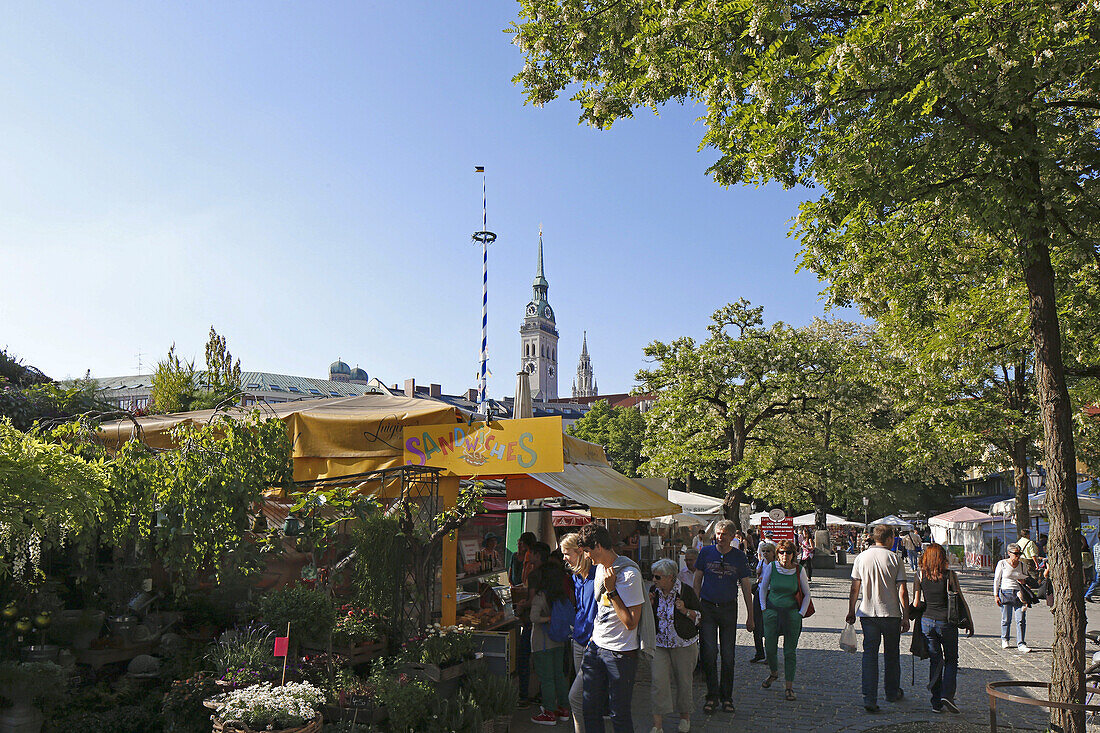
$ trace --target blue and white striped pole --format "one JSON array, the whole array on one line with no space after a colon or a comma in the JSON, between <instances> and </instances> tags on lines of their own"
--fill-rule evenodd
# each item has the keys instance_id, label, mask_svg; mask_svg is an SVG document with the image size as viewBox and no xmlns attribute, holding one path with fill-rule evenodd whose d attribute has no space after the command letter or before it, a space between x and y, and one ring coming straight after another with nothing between
<instances>
[{"instance_id":1,"label":"blue and white striped pole","mask_svg":"<svg viewBox=\"0 0 1100 733\"><path fill-rule=\"evenodd\" d=\"M496 238L496 234L487 230L487 208L485 172L483 166L477 166L474 171L483 175L483 229L473 235L473 241L481 243L483 259L483 277L482 324L478 401L478 412L488 416L487 381L487 363L488 359L487 342L487 259L488 245L494 242Z\"/></svg>"}]
</instances>

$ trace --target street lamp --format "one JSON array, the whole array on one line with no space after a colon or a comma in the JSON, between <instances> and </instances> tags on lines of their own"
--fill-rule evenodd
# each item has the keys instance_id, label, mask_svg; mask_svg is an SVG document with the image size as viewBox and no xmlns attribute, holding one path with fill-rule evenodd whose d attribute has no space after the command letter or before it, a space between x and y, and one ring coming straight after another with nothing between
<instances>
[{"instance_id":1,"label":"street lamp","mask_svg":"<svg viewBox=\"0 0 1100 733\"><path fill-rule=\"evenodd\" d=\"M865 495L862 499L865 511L865 532L868 530L869 520L868 514L869 498Z\"/></svg>"}]
</instances>

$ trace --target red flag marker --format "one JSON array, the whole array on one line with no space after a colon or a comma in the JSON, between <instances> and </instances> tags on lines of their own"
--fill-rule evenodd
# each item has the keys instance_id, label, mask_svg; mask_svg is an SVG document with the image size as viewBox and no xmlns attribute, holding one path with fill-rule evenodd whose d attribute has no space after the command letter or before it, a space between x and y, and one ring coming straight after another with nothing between
<instances>
[{"instance_id":1,"label":"red flag marker","mask_svg":"<svg viewBox=\"0 0 1100 733\"><path fill-rule=\"evenodd\" d=\"M288 635L283 637L276 637L274 643L274 657L286 657L288 654L289 639Z\"/></svg>"}]
</instances>

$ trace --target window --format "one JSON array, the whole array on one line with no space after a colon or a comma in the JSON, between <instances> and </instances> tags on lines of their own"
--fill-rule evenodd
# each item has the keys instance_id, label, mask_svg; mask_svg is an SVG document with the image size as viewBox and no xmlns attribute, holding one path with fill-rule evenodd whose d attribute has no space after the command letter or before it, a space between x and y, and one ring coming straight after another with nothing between
<instances>
[{"instance_id":1,"label":"window","mask_svg":"<svg viewBox=\"0 0 1100 733\"><path fill-rule=\"evenodd\" d=\"M340 396L340 394L336 391L331 391L328 393L332 396Z\"/></svg>"},{"instance_id":2,"label":"window","mask_svg":"<svg viewBox=\"0 0 1100 733\"><path fill-rule=\"evenodd\" d=\"M256 398L249 396L245 396L243 400L243 406L251 406L256 404Z\"/></svg>"},{"instance_id":3,"label":"window","mask_svg":"<svg viewBox=\"0 0 1100 733\"><path fill-rule=\"evenodd\" d=\"M292 386L291 386L287 388L290 392L297 393L301 393L301 391L298 387Z\"/></svg>"},{"instance_id":4,"label":"window","mask_svg":"<svg viewBox=\"0 0 1100 733\"><path fill-rule=\"evenodd\" d=\"M258 389L262 387L263 386L259 383L250 383L246 386L251 389Z\"/></svg>"},{"instance_id":5,"label":"window","mask_svg":"<svg viewBox=\"0 0 1100 733\"><path fill-rule=\"evenodd\" d=\"M272 384L273 385L269 385L269 389L273 391L282 391L283 389L281 386Z\"/></svg>"},{"instance_id":6,"label":"window","mask_svg":"<svg viewBox=\"0 0 1100 733\"><path fill-rule=\"evenodd\" d=\"M321 395L323 394L320 390L311 388L310 390L309 388L309 392L314 395Z\"/></svg>"}]
</instances>

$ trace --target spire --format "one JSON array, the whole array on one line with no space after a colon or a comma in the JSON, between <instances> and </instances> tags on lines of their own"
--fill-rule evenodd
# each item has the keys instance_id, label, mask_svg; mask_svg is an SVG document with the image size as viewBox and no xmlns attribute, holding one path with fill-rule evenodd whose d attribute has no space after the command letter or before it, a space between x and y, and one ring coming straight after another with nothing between
<instances>
[{"instance_id":1,"label":"spire","mask_svg":"<svg viewBox=\"0 0 1100 733\"><path fill-rule=\"evenodd\" d=\"M583 332L582 347L582 358L588 355L587 345L586 338L586 331Z\"/></svg>"},{"instance_id":2,"label":"spire","mask_svg":"<svg viewBox=\"0 0 1100 733\"><path fill-rule=\"evenodd\" d=\"M540 223L537 268L536 278L544 278L543 255L542 228Z\"/></svg>"}]
</instances>

